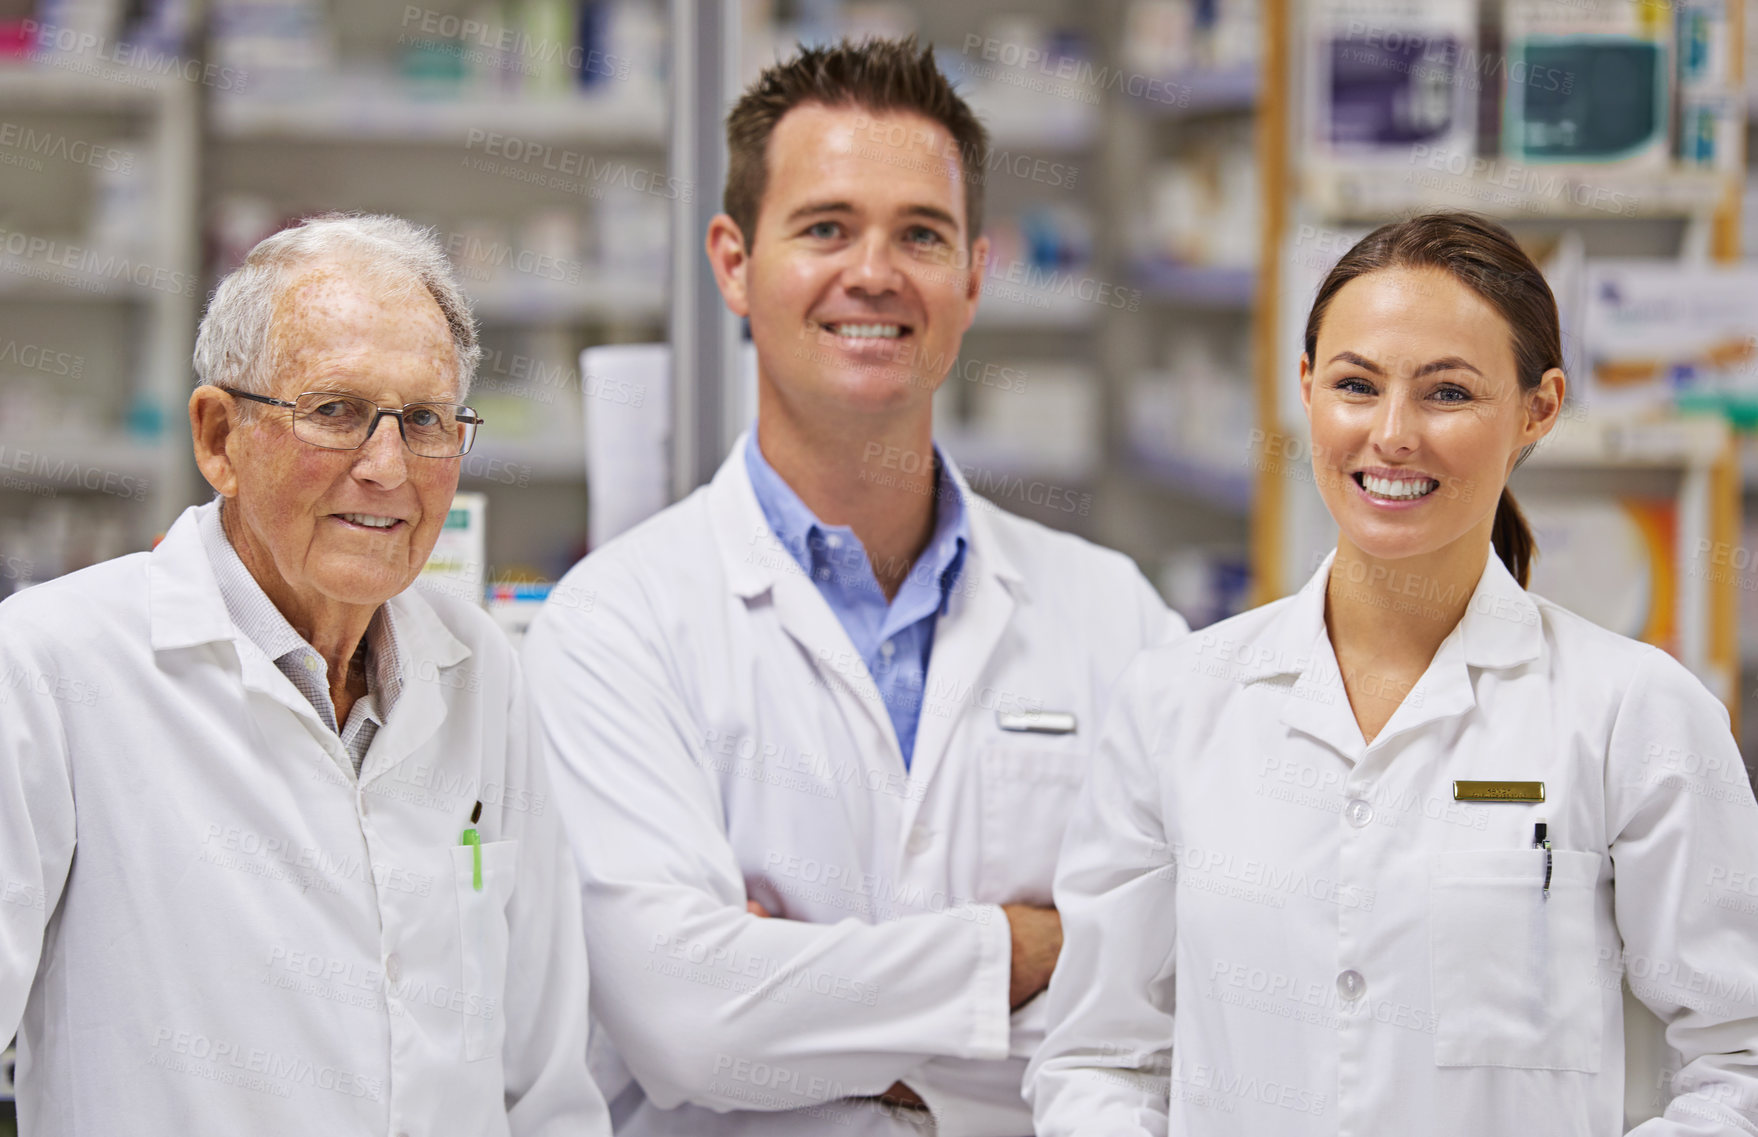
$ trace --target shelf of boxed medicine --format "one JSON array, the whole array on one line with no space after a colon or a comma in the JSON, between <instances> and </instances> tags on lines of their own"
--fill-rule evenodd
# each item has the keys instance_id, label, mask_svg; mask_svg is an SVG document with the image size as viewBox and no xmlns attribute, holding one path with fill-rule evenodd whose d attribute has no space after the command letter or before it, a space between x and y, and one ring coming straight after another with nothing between
<instances>
[{"instance_id":1,"label":"shelf of boxed medicine","mask_svg":"<svg viewBox=\"0 0 1758 1137\"><path fill-rule=\"evenodd\" d=\"M428 92L405 81L370 73L344 73L279 93L221 93L211 101L210 125L222 139L270 139L330 143L403 143L468 144L494 134L523 149L527 144L570 143L657 149L664 145L666 125L665 92L629 84L609 95L563 94L546 96L484 93L447 89Z\"/></svg>"},{"instance_id":2,"label":"shelf of boxed medicine","mask_svg":"<svg viewBox=\"0 0 1758 1137\"><path fill-rule=\"evenodd\" d=\"M1316 215L1332 219L1377 222L1388 216L1434 209L1468 209L1504 218L1617 219L1696 216L1718 207L1727 191L1730 179L1717 173L1695 169L1619 170L1595 165L1522 163L1418 146L1398 161L1348 166L1316 163L1302 171L1302 195Z\"/></svg>"},{"instance_id":3,"label":"shelf of boxed medicine","mask_svg":"<svg viewBox=\"0 0 1758 1137\"><path fill-rule=\"evenodd\" d=\"M1068 93L1076 97L1062 97L994 82L974 82L963 92L974 111L981 117L990 135L991 177L998 163L1015 160L1015 150L1045 154L1074 154L1089 150L1098 139L1101 118L1097 104L1078 96L1093 93L1077 87Z\"/></svg>"},{"instance_id":4,"label":"shelf of boxed medicine","mask_svg":"<svg viewBox=\"0 0 1758 1137\"><path fill-rule=\"evenodd\" d=\"M562 441L541 437L524 440L515 439L476 444L462 461L461 482L476 486L522 486L537 482L580 482L585 480L586 470L583 447L578 440Z\"/></svg>"},{"instance_id":5,"label":"shelf of boxed medicine","mask_svg":"<svg viewBox=\"0 0 1758 1137\"><path fill-rule=\"evenodd\" d=\"M188 279L184 274L161 268L142 252L111 251L92 247L81 240L17 234L15 243L26 248L24 256L0 252L0 300L105 303L154 301L178 293Z\"/></svg>"},{"instance_id":6,"label":"shelf of boxed medicine","mask_svg":"<svg viewBox=\"0 0 1758 1137\"><path fill-rule=\"evenodd\" d=\"M656 323L665 320L666 302L663 285L657 278L627 270L586 266L587 277L576 283L548 283L541 281L480 282L466 285L475 315L484 322L513 326L535 326L567 324L583 319L635 320Z\"/></svg>"},{"instance_id":7,"label":"shelf of boxed medicine","mask_svg":"<svg viewBox=\"0 0 1758 1137\"><path fill-rule=\"evenodd\" d=\"M190 84L148 72L81 59L77 69L62 65L53 56L40 63L0 63L0 104L10 109L42 109L60 112L77 111L155 113L166 99L179 92L190 98Z\"/></svg>"},{"instance_id":8,"label":"shelf of boxed medicine","mask_svg":"<svg viewBox=\"0 0 1758 1137\"><path fill-rule=\"evenodd\" d=\"M1243 469L1230 469L1212 461L1179 454L1161 447L1138 444L1131 447L1126 468L1146 481L1207 504L1223 512L1243 516L1249 515L1253 493L1251 474Z\"/></svg>"},{"instance_id":9,"label":"shelf of boxed medicine","mask_svg":"<svg viewBox=\"0 0 1758 1137\"><path fill-rule=\"evenodd\" d=\"M1075 331L1093 328L1106 306L1124 306L1129 299L1117 289L1083 280L1071 286L1047 288L1031 284L1015 284L992 278L986 282L972 330L1044 330ZM1072 275L1066 270L1058 270L1065 277Z\"/></svg>"},{"instance_id":10,"label":"shelf of boxed medicine","mask_svg":"<svg viewBox=\"0 0 1758 1137\"><path fill-rule=\"evenodd\" d=\"M1634 507L1651 521L1654 563L1670 559L1671 570L1653 569L1652 597L1673 596L1670 630L1659 640L1730 706L1737 689L1738 648L1734 634L1740 573L1717 565L1722 551L1740 548L1737 487L1732 485L1733 434L1726 420L1716 415L1691 415L1649 420L1596 420L1570 407L1556 429L1537 448L1511 483L1530 518L1542 532L1545 511L1566 501L1571 509ZM1539 562L1533 576L1536 590L1555 589L1552 581L1539 579L1547 572L1541 531ZM1676 475L1676 490L1656 496L1655 475ZM1604 566L1611 549L1597 549L1591 553L1606 580L1616 575ZM1546 491L1546 473L1566 475ZM1568 561L1568 549L1552 552ZM1619 472L1631 475L1634 480L1619 481Z\"/></svg>"},{"instance_id":11,"label":"shelf of boxed medicine","mask_svg":"<svg viewBox=\"0 0 1758 1137\"><path fill-rule=\"evenodd\" d=\"M1132 263L1131 275L1146 299L1182 307L1242 311L1249 311L1256 301L1257 273L1254 269L1227 266L1186 264L1163 258L1146 258Z\"/></svg>"},{"instance_id":12,"label":"shelf of boxed medicine","mask_svg":"<svg viewBox=\"0 0 1758 1137\"><path fill-rule=\"evenodd\" d=\"M1722 418L1707 415L1650 420L1596 422L1572 407L1566 410L1557 427L1533 452L1524 465L1534 468L1609 468L1683 469L1689 467L1709 468L1725 458L1732 439L1731 430Z\"/></svg>"},{"instance_id":13,"label":"shelf of boxed medicine","mask_svg":"<svg viewBox=\"0 0 1758 1137\"><path fill-rule=\"evenodd\" d=\"M1216 68L1201 68L1178 72L1159 78L1125 77L1126 89L1133 97L1138 107L1158 118L1175 119L1215 114L1248 112L1256 108L1261 93L1261 71L1256 62Z\"/></svg>"}]
</instances>

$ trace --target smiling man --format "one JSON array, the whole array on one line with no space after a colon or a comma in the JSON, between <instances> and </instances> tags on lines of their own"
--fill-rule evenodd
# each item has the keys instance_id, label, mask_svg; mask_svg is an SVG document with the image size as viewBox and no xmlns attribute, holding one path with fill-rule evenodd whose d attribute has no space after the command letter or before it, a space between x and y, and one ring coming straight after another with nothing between
<instances>
[{"instance_id":1,"label":"smiling man","mask_svg":"<svg viewBox=\"0 0 1758 1137\"><path fill-rule=\"evenodd\" d=\"M527 636L527 668L583 878L601 1066L621 1133L646 1135L1029 1134L1019 1081L1043 1030L1039 1002L1061 942L1050 889L1057 846L1114 681L1137 649L1184 631L1127 558L1008 515L973 495L957 467L933 446L932 402L976 313L988 243L979 235L987 140L982 126L915 42L875 41L810 50L765 72L731 111L725 208L705 242L727 307L748 319L758 358L759 418L708 486L596 552L571 571Z\"/></svg>"},{"instance_id":2,"label":"smiling man","mask_svg":"<svg viewBox=\"0 0 1758 1137\"><path fill-rule=\"evenodd\" d=\"M330 216L269 237L217 289L199 332L189 413L197 462L218 498L181 516L158 546L25 591L0 604L0 952L0 1038L19 1030L18 1101L23 1132L74 1137L199 1132L266 1134L607 1134L605 1105L585 1066L587 983L575 874L561 838L515 661L505 638L479 609L411 587L437 540L479 420L463 402L480 353L470 312L432 235L396 218Z\"/></svg>"}]
</instances>

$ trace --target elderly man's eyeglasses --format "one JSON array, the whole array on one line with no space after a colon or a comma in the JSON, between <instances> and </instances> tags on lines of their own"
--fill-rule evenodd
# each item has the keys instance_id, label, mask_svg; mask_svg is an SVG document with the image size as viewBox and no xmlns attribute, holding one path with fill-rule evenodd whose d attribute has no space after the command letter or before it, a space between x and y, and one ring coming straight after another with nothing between
<instances>
[{"instance_id":1,"label":"elderly man's eyeglasses","mask_svg":"<svg viewBox=\"0 0 1758 1137\"><path fill-rule=\"evenodd\" d=\"M335 450L356 450L367 442L383 416L395 418L407 450L418 456L436 458L458 457L470 451L476 429L485 421L466 405L432 402L409 403L398 409L381 408L369 399L337 392L305 392L290 402L228 387L220 388L235 397L291 409L293 433L300 440L317 447Z\"/></svg>"}]
</instances>

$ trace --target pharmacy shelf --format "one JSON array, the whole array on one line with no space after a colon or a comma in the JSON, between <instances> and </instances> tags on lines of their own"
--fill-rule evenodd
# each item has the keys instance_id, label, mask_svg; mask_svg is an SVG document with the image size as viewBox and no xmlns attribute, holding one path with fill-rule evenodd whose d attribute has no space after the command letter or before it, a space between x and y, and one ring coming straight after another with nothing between
<instances>
[{"instance_id":1,"label":"pharmacy shelf","mask_svg":"<svg viewBox=\"0 0 1758 1137\"><path fill-rule=\"evenodd\" d=\"M1106 306L1097 301L1085 299L1073 291L1062 291L1003 283L986 285L972 330L1036 330L1083 331L1094 327ZM1062 275L1069 275L1068 270L1056 270Z\"/></svg>"},{"instance_id":2,"label":"pharmacy shelf","mask_svg":"<svg viewBox=\"0 0 1758 1137\"><path fill-rule=\"evenodd\" d=\"M1261 89L1261 71L1254 62L1219 68L1203 68L1174 73L1152 84L1138 86L1135 104L1156 118L1181 119L1205 115L1248 112L1256 108Z\"/></svg>"},{"instance_id":3,"label":"pharmacy shelf","mask_svg":"<svg viewBox=\"0 0 1758 1137\"><path fill-rule=\"evenodd\" d=\"M41 62L0 64L0 104L10 110L26 109L60 112L109 112L156 113L179 80L148 72L72 57L51 57Z\"/></svg>"},{"instance_id":4,"label":"pharmacy shelf","mask_svg":"<svg viewBox=\"0 0 1758 1137\"><path fill-rule=\"evenodd\" d=\"M1622 172L1599 166L1524 164L1498 159L1467 165L1459 158L1452 168L1431 168L1420 160L1394 166L1349 166L1315 163L1302 173L1302 192L1317 215L1337 221L1378 222L1388 216L1434 209L1469 209L1509 219L1615 219L1696 217L1717 207L1725 190L1725 178L1713 172L1670 170Z\"/></svg>"},{"instance_id":5,"label":"pharmacy shelf","mask_svg":"<svg viewBox=\"0 0 1758 1137\"><path fill-rule=\"evenodd\" d=\"M1577 417L1565 417L1554 431L1533 451L1524 466L1537 469L1674 469L1711 466L1721 458L1732 434L1727 422L1719 417L1697 416L1653 421L1595 422Z\"/></svg>"},{"instance_id":6,"label":"pharmacy shelf","mask_svg":"<svg viewBox=\"0 0 1758 1137\"><path fill-rule=\"evenodd\" d=\"M587 476L583 445L578 441L567 443L541 439L537 440L500 440L493 443L477 443L464 460L460 481L462 488L491 490L497 486L516 486L530 482L583 482Z\"/></svg>"},{"instance_id":7,"label":"pharmacy shelf","mask_svg":"<svg viewBox=\"0 0 1758 1137\"><path fill-rule=\"evenodd\" d=\"M1015 439L949 423L936 425L935 442L970 476L979 471L978 483L995 478L1056 481L1066 488L1084 485L1098 472L1099 456L1091 451L1060 454L1027 446ZM981 493L982 484L975 486Z\"/></svg>"},{"instance_id":8,"label":"pharmacy shelf","mask_svg":"<svg viewBox=\"0 0 1758 1137\"><path fill-rule=\"evenodd\" d=\"M535 280L489 281L466 285L475 315L485 323L509 326L541 326L577 323L584 320L636 320L652 323L664 322L666 314L665 289L660 282L605 270L602 278L592 277L572 286Z\"/></svg>"},{"instance_id":9,"label":"pharmacy shelf","mask_svg":"<svg viewBox=\"0 0 1758 1137\"><path fill-rule=\"evenodd\" d=\"M67 267L49 260L0 253L0 299L16 301L48 300L58 302L90 303L149 302L166 293L136 283L125 275L121 277L91 271L86 267ZM153 271L150 261L141 254L111 254L87 247L77 240L55 238L53 255L70 257L77 262L93 262L115 266L117 272L124 273L123 263Z\"/></svg>"},{"instance_id":10,"label":"pharmacy shelf","mask_svg":"<svg viewBox=\"0 0 1758 1137\"><path fill-rule=\"evenodd\" d=\"M5 462L0 465L0 477L45 486L59 493L85 491L119 493L117 479L134 478L145 486L164 471L165 453L163 445L120 434L59 435L51 433L10 440L5 450Z\"/></svg>"},{"instance_id":11,"label":"pharmacy shelf","mask_svg":"<svg viewBox=\"0 0 1758 1137\"><path fill-rule=\"evenodd\" d=\"M1021 97L1011 88L989 84L967 91L968 100L989 131L992 152L1080 153L1090 149L1097 142L1101 125L1100 109L1095 105L1078 99Z\"/></svg>"},{"instance_id":12,"label":"pharmacy shelf","mask_svg":"<svg viewBox=\"0 0 1758 1137\"><path fill-rule=\"evenodd\" d=\"M1256 301L1257 275L1255 269L1185 264L1161 258L1139 260L1132 265L1131 276L1148 299L1182 307L1249 311Z\"/></svg>"},{"instance_id":13,"label":"pharmacy shelf","mask_svg":"<svg viewBox=\"0 0 1758 1137\"><path fill-rule=\"evenodd\" d=\"M1249 516L1252 498L1252 478L1246 469L1231 469L1211 459L1193 458L1137 446L1130 450L1128 467L1139 477L1155 485L1198 500L1229 513Z\"/></svg>"},{"instance_id":14,"label":"pharmacy shelf","mask_svg":"<svg viewBox=\"0 0 1758 1137\"><path fill-rule=\"evenodd\" d=\"M521 145L532 142L661 149L665 143L666 115L664 93L616 89L606 95L584 94L543 97L479 94L454 90L426 91L386 76L342 73L295 95L217 95L211 102L210 125L221 140L265 139L317 143L465 144L486 134L501 134Z\"/></svg>"}]
</instances>

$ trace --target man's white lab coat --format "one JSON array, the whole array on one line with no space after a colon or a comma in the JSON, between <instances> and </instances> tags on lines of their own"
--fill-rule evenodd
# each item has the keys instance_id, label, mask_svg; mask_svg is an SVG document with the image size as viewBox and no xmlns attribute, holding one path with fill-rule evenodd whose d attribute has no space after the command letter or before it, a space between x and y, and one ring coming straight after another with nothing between
<instances>
[{"instance_id":1,"label":"man's white lab coat","mask_svg":"<svg viewBox=\"0 0 1758 1137\"><path fill-rule=\"evenodd\" d=\"M1009 1015L1010 933L1001 902L1048 903L1057 845L1115 680L1138 649L1185 631L1126 557L1006 514L965 490L972 536L948 609L938 620L911 769L906 772L890 718L861 659L824 599L769 530L747 475L742 438L711 484L590 556L563 579L526 638L526 665L585 887L596 1018L641 1086L623 1134L847 1134L916 1132L916 1124L857 1099L905 1080L931 1105L941 1136L1030 1133L1019 1080L1042 1031L1038 1002ZM1073 730L1045 734L1060 723L1021 712L1069 712ZM747 915L752 898L777 918Z\"/></svg>"}]
</instances>

